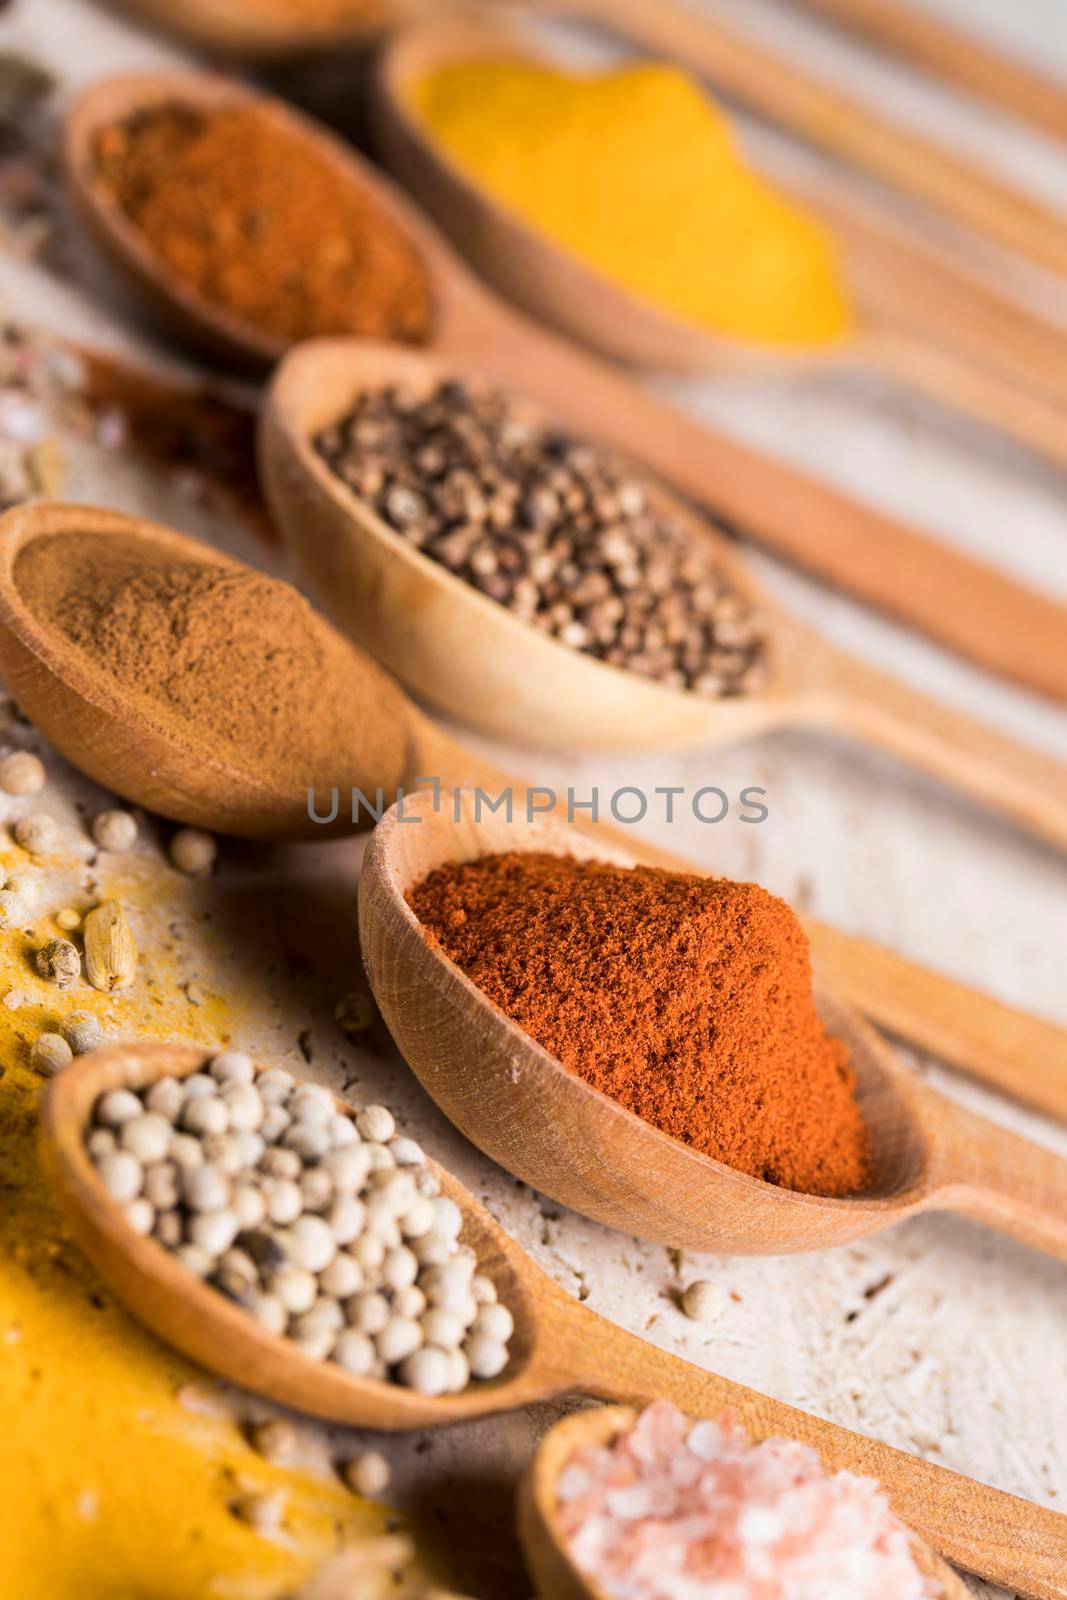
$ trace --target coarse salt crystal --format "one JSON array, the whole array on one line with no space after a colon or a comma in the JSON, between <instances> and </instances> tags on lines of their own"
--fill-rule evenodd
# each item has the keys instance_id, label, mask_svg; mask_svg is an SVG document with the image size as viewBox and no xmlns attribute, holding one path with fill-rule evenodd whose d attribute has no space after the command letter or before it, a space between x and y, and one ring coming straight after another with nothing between
<instances>
[{"instance_id":1,"label":"coarse salt crystal","mask_svg":"<svg viewBox=\"0 0 1067 1600\"><path fill-rule=\"evenodd\" d=\"M559 1525L575 1562L614 1600L887 1600L936 1600L941 1586L917 1570L910 1533L895 1516L877 1483L848 1473L826 1474L814 1450L788 1440L768 1440L754 1446L730 1417L691 1424L671 1402L657 1401L640 1415L632 1429L611 1444L577 1451L561 1471L556 1484Z\"/></svg>"}]
</instances>

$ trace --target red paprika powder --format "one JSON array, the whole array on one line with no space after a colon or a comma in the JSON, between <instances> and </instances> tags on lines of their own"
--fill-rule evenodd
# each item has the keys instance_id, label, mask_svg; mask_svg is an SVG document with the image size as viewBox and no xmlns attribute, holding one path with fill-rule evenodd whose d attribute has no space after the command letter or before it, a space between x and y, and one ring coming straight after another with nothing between
<instances>
[{"instance_id":1,"label":"red paprika powder","mask_svg":"<svg viewBox=\"0 0 1067 1600\"><path fill-rule=\"evenodd\" d=\"M757 885L642 868L631 870L540 853L509 853L439 868L412 891L409 902L431 938L487 996L567 1068L661 1130L745 1173L791 1189L837 1197L861 1190L868 1176L867 1142L845 1045L827 1034L815 1010L807 939L791 907Z\"/></svg>"}]
</instances>

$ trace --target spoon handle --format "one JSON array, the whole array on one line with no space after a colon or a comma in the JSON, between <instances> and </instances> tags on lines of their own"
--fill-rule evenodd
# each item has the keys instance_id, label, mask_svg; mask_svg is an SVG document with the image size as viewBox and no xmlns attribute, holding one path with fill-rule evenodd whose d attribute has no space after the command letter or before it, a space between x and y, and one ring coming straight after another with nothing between
<instances>
[{"instance_id":1,"label":"spoon handle","mask_svg":"<svg viewBox=\"0 0 1067 1600\"><path fill-rule=\"evenodd\" d=\"M437 339L441 354L476 362L486 374L559 411L571 426L605 440L756 542L986 668L1061 702L1067 701L1067 658L1061 644L1067 630L1067 609L997 571L807 475L763 456L672 406L622 373L477 291L468 291L465 278Z\"/></svg>"},{"instance_id":2,"label":"spoon handle","mask_svg":"<svg viewBox=\"0 0 1067 1600\"><path fill-rule=\"evenodd\" d=\"M946 784L1060 850L1067 850L1067 764L932 700L920 692L825 643L815 635L807 635L803 655L810 699L799 721L829 727L880 748Z\"/></svg>"},{"instance_id":3,"label":"spoon handle","mask_svg":"<svg viewBox=\"0 0 1067 1600\"><path fill-rule=\"evenodd\" d=\"M1054 1257L1067 1261L1067 1160L927 1090L927 1124L933 1134L930 1159L930 1208L961 1212Z\"/></svg>"},{"instance_id":4,"label":"spoon handle","mask_svg":"<svg viewBox=\"0 0 1067 1600\"><path fill-rule=\"evenodd\" d=\"M1067 1517L816 1417L688 1363L599 1318L588 1309L561 1297L549 1313L555 1326L545 1330L571 1365L574 1387L596 1398L640 1405L662 1395L674 1401L690 1416L715 1417L728 1407L753 1438L780 1437L796 1439L816 1450L829 1470L846 1470L881 1481L898 1515L935 1550L961 1568L1031 1600L1067 1600Z\"/></svg>"}]
</instances>

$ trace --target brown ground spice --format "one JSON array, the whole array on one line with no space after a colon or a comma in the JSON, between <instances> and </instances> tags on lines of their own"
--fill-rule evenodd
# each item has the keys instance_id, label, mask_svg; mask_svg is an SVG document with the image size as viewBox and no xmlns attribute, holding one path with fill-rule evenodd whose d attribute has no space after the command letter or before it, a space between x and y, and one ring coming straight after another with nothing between
<instances>
[{"instance_id":1,"label":"brown ground spice","mask_svg":"<svg viewBox=\"0 0 1067 1600\"><path fill-rule=\"evenodd\" d=\"M204 298L279 338L291 342L318 335L347 334L422 343L428 335L431 316L429 279L414 248L371 197L341 175L313 148L258 107L238 107L209 113L174 103L148 109L100 133L96 150L99 177L163 263Z\"/></svg>"},{"instance_id":2,"label":"brown ground spice","mask_svg":"<svg viewBox=\"0 0 1067 1600\"><path fill-rule=\"evenodd\" d=\"M808 941L791 907L756 885L641 868L630 870L538 853L510 853L439 868L408 896L428 935L497 1005L567 1067L653 1125L738 1170L797 1191L839 1197L862 1189L868 1176L867 1144L846 1047L826 1033L814 1009Z\"/></svg>"},{"instance_id":3,"label":"brown ground spice","mask_svg":"<svg viewBox=\"0 0 1067 1600\"><path fill-rule=\"evenodd\" d=\"M302 784L344 785L353 758L389 788L403 777L405 701L387 676L354 649L289 585L245 567L175 558L132 534L88 534L39 536L19 552L14 582L31 611L119 681L125 694L142 694L154 717L224 755L233 752L244 766L290 776L297 794Z\"/></svg>"}]
</instances>

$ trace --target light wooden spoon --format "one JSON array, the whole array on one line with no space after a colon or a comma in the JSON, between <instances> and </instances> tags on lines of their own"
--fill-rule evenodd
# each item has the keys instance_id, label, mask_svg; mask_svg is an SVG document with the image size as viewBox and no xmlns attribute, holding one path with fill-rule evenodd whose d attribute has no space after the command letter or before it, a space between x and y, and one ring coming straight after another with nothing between
<instances>
[{"instance_id":1,"label":"light wooden spoon","mask_svg":"<svg viewBox=\"0 0 1067 1600\"><path fill-rule=\"evenodd\" d=\"M722 745L787 725L827 728L879 746L1061 848L1067 848L1067 766L941 706L835 649L760 594L727 540L689 509L661 493L660 502L699 539L713 542L717 560L737 587L755 602L766 623L769 671L764 689L719 701L668 689L554 641L407 544L334 474L312 446L316 432L342 415L361 392L393 384L425 394L445 375L480 381L480 369L397 347L341 340L309 342L287 356L276 373L262 413L260 453L262 477L268 501L314 591L341 625L420 697L484 731L513 740L586 748L646 748L692 742Z\"/></svg>"},{"instance_id":2,"label":"light wooden spoon","mask_svg":"<svg viewBox=\"0 0 1067 1600\"><path fill-rule=\"evenodd\" d=\"M240 759L224 759L202 732L159 727L137 686L123 686L81 661L47 620L31 615L12 577L18 550L36 535L88 531L136 534L149 554L157 550L189 554L200 560L224 560L217 550L140 519L83 507L38 505L14 509L0 519L0 669L20 705L59 752L106 787L171 819L250 839L321 838L332 829L309 819L305 793ZM840 930L808 919L805 925L827 974L865 1013L899 1036L1055 1116L1067 1117L1067 1031ZM444 788L480 784L494 793L509 785L522 807L526 786L452 740L419 711L369 657L352 646L352 694L367 706L366 734L357 750L337 751L336 781L390 801L399 785L409 790L422 778L437 777ZM688 871L693 866L648 843L632 846L649 863ZM336 832L367 826L373 818L362 805L353 818L349 805L339 803ZM328 812L328 798L316 796L318 815Z\"/></svg>"},{"instance_id":3,"label":"light wooden spoon","mask_svg":"<svg viewBox=\"0 0 1067 1600\"><path fill-rule=\"evenodd\" d=\"M1015 361L1008 380L1002 368L1013 347L998 340L989 367L952 348L952 317L941 317L936 336L921 337L874 315L870 301L879 277L865 266L863 250L851 250L852 229L847 209L839 204L833 227L841 242L846 266L856 258L861 269L854 296L861 323L851 337L834 348L775 352L698 328L630 293L556 243L496 198L442 149L415 109L416 86L444 64L482 59L543 62L547 59L527 37L484 14L472 21L444 20L398 32L382 48L375 105L380 143L389 166L489 284L529 314L598 352L629 365L682 372L730 371L793 374L813 366L880 370L938 402L981 422L1059 465L1067 467L1067 411L1049 400L1046 384L1033 382L1047 369L1062 398L1062 375L1053 353L1059 337L1050 329L1050 347L1037 359ZM890 234L881 234L879 248L898 254Z\"/></svg>"},{"instance_id":4,"label":"light wooden spoon","mask_svg":"<svg viewBox=\"0 0 1067 1600\"><path fill-rule=\"evenodd\" d=\"M728 1406L753 1437L794 1437L816 1449L829 1470L845 1469L879 1478L904 1522L955 1563L1036 1600L1065 1600L1067 1593L1067 1518L821 1420L690 1365L603 1320L555 1286L452 1176L437 1168L443 1189L463 1211L463 1233L516 1318L509 1366L499 1379L474 1384L460 1396L429 1398L395 1385L354 1378L331 1363L315 1364L286 1341L271 1337L245 1312L189 1273L167 1250L133 1231L95 1173L83 1144L97 1096L119 1086L140 1087L164 1075L184 1076L201 1069L209 1053L195 1046L143 1042L106 1047L80 1059L51 1082L42 1109L42 1142L47 1172L79 1245L122 1301L160 1336L194 1360L243 1387L334 1422L392 1431L458 1422L575 1392L637 1404L665 1394L693 1416L717 1416Z\"/></svg>"},{"instance_id":5,"label":"light wooden spoon","mask_svg":"<svg viewBox=\"0 0 1067 1600\"><path fill-rule=\"evenodd\" d=\"M523 318L481 285L413 206L348 147L306 118L236 82L191 73L150 73L108 78L88 88L70 105L64 132L64 169L76 209L138 299L188 339L231 360L266 366L284 353L279 342L205 302L163 270L95 177L95 133L139 107L169 100L209 106L252 102L268 106L279 124L309 141L404 230L427 267L436 297L432 347L451 358L473 359L500 381L520 386L580 428L609 439L751 537L989 668L1067 702L1067 659L1060 645L1067 628L1067 609L940 543L704 427L600 362Z\"/></svg>"},{"instance_id":6,"label":"light wooden spoon","mask_svg":"<svg viewBox=\"0 0 1067 1600\"><path fill-rule=\"evenodd\" d=\"M859 1101L870 1143L873 1181L861 1196L832 1199L800 1194L742 1174L657 1129L565 1068L507 1016L428 939L405 896L437 866L507 851L541 851L634 866L634 854L559 822L490 813L467 791L457 824L450 796L438 807L431 793L405 802L403 820L395 808L378 824L364 861L359 894L361 949L379 1008L404 1056L424 1087L460 1131L507 1170L560 1203L609 1226L677 1248L733 1253L778 1254L841 1245L928 1210L960 1211L1067 1261L1067 1162L936 1095L901 1065L892 1049L821 981L816 1000L828 1031L846 1042L857 1076Z\"/></svg>"},{"instance_id":7,"label":"light wooden spoon","mask_svg":"<svg viewBox=\"0 0 1067 1600\"><path fill-rule=\"evenodd\" d=\"M630 1407L607 1406L577 1413L558 1422L542 1440L520 1483L518 1528L526 1559L542 1600L608 1600L602 1588L582 1571L572 1558L559 1526L557 1485L561 1472L577 1451L607 1446L633 1427L637 1413ZM939 1600L971 1600L968 1592L956 1574L921 1540L913 1543L913 1556L921 1573L939 1580Z\"/></svg>"}]
</instances>

